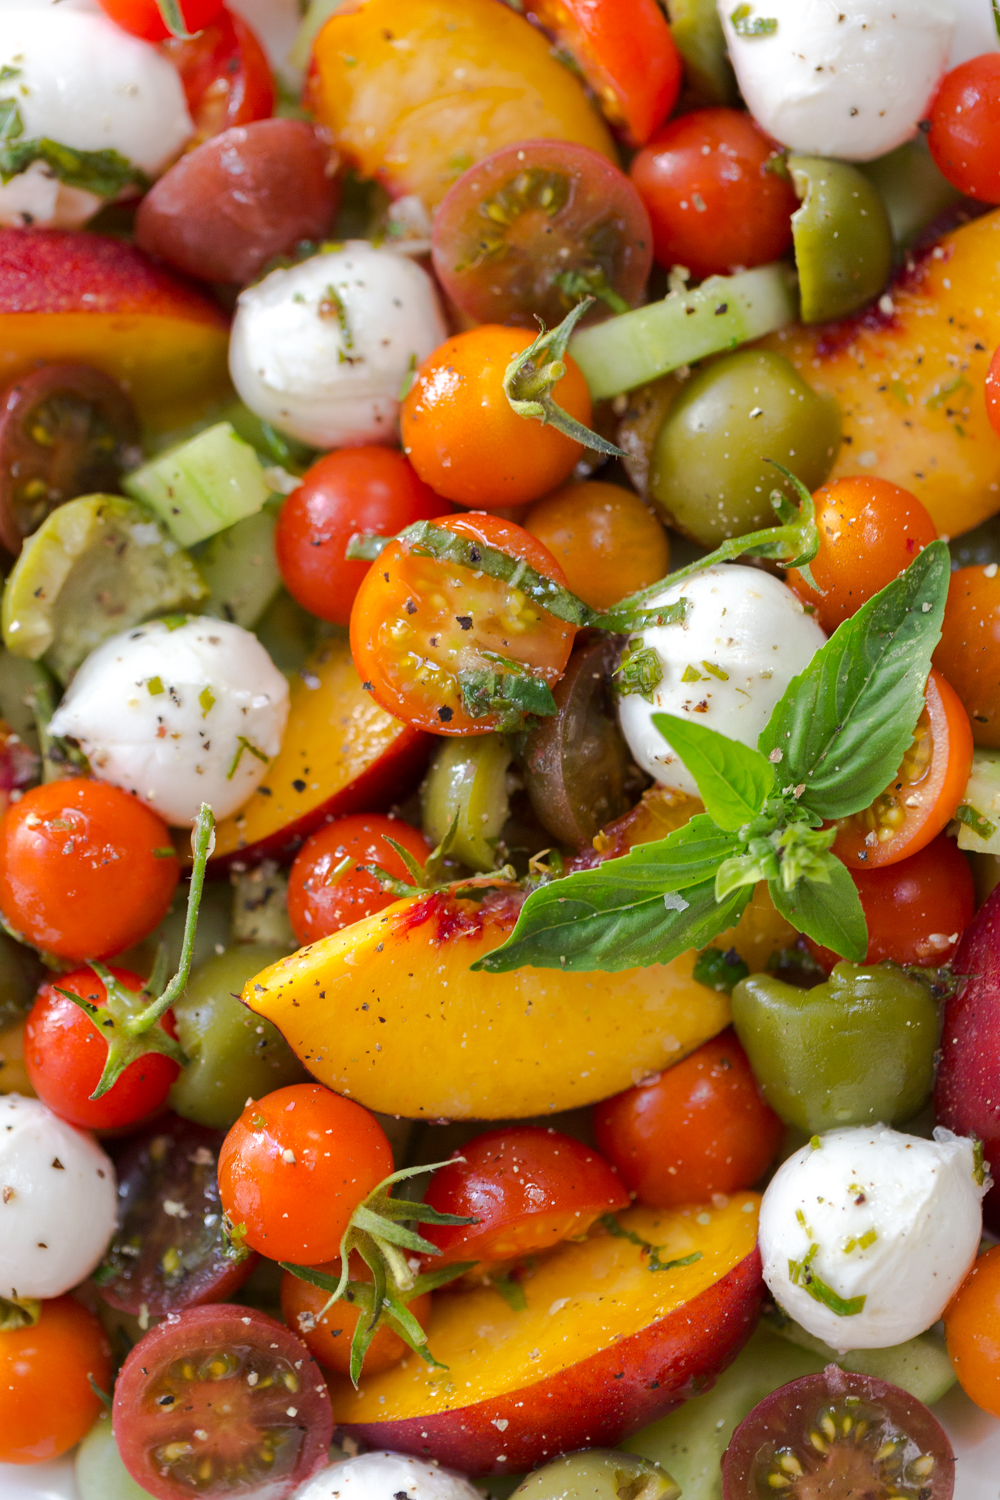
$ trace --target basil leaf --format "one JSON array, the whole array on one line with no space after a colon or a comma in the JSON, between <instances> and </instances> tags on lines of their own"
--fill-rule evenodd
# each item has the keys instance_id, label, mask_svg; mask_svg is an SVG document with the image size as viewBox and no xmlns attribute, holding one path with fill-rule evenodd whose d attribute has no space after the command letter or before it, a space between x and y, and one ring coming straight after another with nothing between
<instances>
[{"instance_id":1,"label":"basil leaf","mask_svg":"<svg viewBox=\"0 0 1000 1500\"><path fill-rule=\"evenodd\" d=\"M769 892L778 911L798 930L822 946L853 962L863 962L868 948L868 930L857 889L845 865L832 854L826 854L828 881L801 879L787 893L781 880L769 881Z\"/></svg>"},{"instance_id":2,"label":"basil leaf","mask_svg":"<svg viewBox=\"0 0 1000 1500\"><path fill-rule=\"evenodd\" d=\"M950 574L950 561L946 543L937 539L901 574L843 623L788 687L757 742L765 756L780 751L779 779L793 787L804 785L800 806L825 819L837 819L860 811L885 789L901 765L923 706L932 653L939 639Z\"/></svg>"},{"instance_id":3,"label":"basil leaf","mask_svg":"<svg viewBox=\"0 0 1000 1500\"><path fill-rule=\"evenodd\" d=\"M55 177L67 185L110 199L116 197L126 186L133 185L142 190L149 186L147 177L118 151L111 149L92 151L79 150L47 138L23 139L23 126L16 107L3 109L13 101L0 101L0 181L5 183L24 171L36 160L43 161Z\"/></svg>"},{"instance_id":4,"label":"basil leaf","mask_svg":"<svg viewBox=\"0 0 1000 1500\"><path fill-rule=\"evenodd\" d=\"M756 817L761 811L773 788L775 776L773 767L761 753L700 724L662 713L652 714L652 723L675 751L695 780L707 813L722 829L735 831Z\"/></svg>"}]
</instances>

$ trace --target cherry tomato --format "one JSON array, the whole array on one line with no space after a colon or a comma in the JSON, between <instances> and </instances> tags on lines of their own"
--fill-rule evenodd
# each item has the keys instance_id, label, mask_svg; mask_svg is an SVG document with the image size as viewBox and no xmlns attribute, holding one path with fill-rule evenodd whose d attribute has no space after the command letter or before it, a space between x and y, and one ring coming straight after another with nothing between
<instances>
[{"instance_id":1,"label":"cherry tomato","mask_svg":"<svg viewBox=\"0 0 1000 1500\"><path fill-rule=\"evenodd\" d=\"M783 1135L783 1124L762 1098L746 1055L730 1028L668 1070L594 1107L594 1128L597 1145L640 1201L654 1207L670 1207L749 1187L761 1176L776 1154Z\"/></svg>"},{"instance_id":2,"label":"cherry tomato","mask_svg":"<svg viewBox=\"0 0 1000 1500\"><path fill-rule=\"evenodd\" d=\"M532 0L526 7L539 22L554 34L557 45L567 50L593 90L607 119L622 131L630 145L641 146L675 106L682 80L682 63L662 9L651 0Z\"/></svg>"},{"instance_id":3,"label":"cherry tomato","mask_svg":"<svg viewBox=\"0 0 1000 1500\"><path fill-rule=\"evenodd\" d=\"M398 897L383 890L376 877L365 869L364 865L378 864L397 879L413 883L405 863L387 840L401 844L423 867L431 848L421 832L404 821L379 814L356 814L337 819L311 835L295 858L289 878L288 912L296 938L302 946L326 936L392 904ZM351 860L347 868L340 871L344 859Z\"/></svg>"},{"instance_id":4,"label":"cherry tomato","mask_svg":"<svg viewBox=\"0 0 1000 1500\"><path fill-rule=\"evenodd\" d=\"M522 1126L491 1130L469 1141L456 1159L433 1174L424 1201L441 1212L473 1217L479 1222L463 1226L422 1225L423 1236L439 1247L445 1261L476 1261L493 1264L517 1259L548 1248L566 1238L582 1236L598 1216L626 1208L630 1196L605 1160L575 1139L546 1127Z\"/></svg>"},{"instance_id":5,"label":"cherry tomato","mask_svg":"<svg viewBox=\"0 0 1000 1500\"><path fill-rule=\"evenodd\" d=\"M158 816L133 797L113 786L82 778L58 781L31 789L0 819L0 910L6 923L38 948L75 961L112 956L143 940L160 922L170 907L179 872L167 827Z\"/></svg>"},{"instance_id":6,"label":"cherry tomato","mask_svg":"<svg viewBox=\"0 0 1000 1500\"><path fill-rule=\"evenodd\" d=\"M180 1070L176 1061L152 1051L133 1061L104 1095L92 1100L107 1059L107 1047L97 1025L78 1007L58 991L67 989L100 1008L106 1004L105 984L91 969L81 968L42 985L25 1024L25 1065L34 1091L53 1112L81 1128L99 1130L134 1126L163 1106L170 1087ZM143 989L144 979L128 970L112 968L111 972L126 989L137 993ZM171 1035L176 1035L171 1010L157 1024Z\"/></svg>"},{"instance_id":7,"label":"cherry tomato","mask_svg":"<svg viewBox=\"0 0 1000 1500\"><path fill-rule=\"evenodd\" d=\"M942 82L931 109L928 143L935 162L948 181L962 193L989 204L1000 203L1000 153L996 150L1000 132L1000 54L987 53L964 62L947 74Z\"/></svg>"},{"instance_id":8,"label":"cherry tomato","mask_svg":"<svg viewBox=\"0 0 1000 1500\"><path fill-rule=\"evenodd\" d=\"M969 864L952 839L942 833L918 853L889 865L867 871L855 869L850 872L858 891L868 928L869 944L864 963L873 964L889 960L904 965L940 966L951 961L964 930L973 919L975 904L974 882ZM810 952L829 971L840 959L837 955L807 939Z\"/></svg>"},{"instance_id":9,"label":"cherry tomato","mask_svg":"<svg viewBox=\"0 0 1000 1500\"><path fill-rule=\"evenodd\" d=\"M786 582L804 602L812 606L819 624L829 633L902 572L938 534L929 513L914 495L887 480L853 475L822 487L814 496L821 547L809 567L823 594L810 587L798 569L788 569Z\"/></svg>"},{"instance_id":10,"label":"cherry tomato","mask_svg":"<svg viewBox=\"0 0 1000 1500\"><path fill-rule=\"evenodd\" d=\"M408 460L396 451L375 445L341 449L322 457L307 471L300 486L284 501L275 533L276 556L285 586L297 601L318 618L340 625L348 625L354 598L371 564L345 558L346 546L355 533L392 536L418 520L431 520L451 512L452 507L417 476Z\"/></svg>"},{"instance_id":11,"label":"cherry tomato","mask_svg":"<svg viewBox=\"0 0 1000 1500\"><path fill-rule=\"evenodd\" d=\"M251 1307L214 1304L185 1310L152 1329L135 1345L122 1367L114 1390L113 1431L124 1464L136 1483L157 1500L223 1500L238 1494L267 1496L267 1500L284 1500L326 1462L333 1424L329 1396L321 1372L302 1342L280 1323Z\"/></svg>"},{"instance_id":12,"label":"cherry tomato","mask_svg":"<svg viewBox=\"0 0 1000 1500\"><path fill-rule=\"evenodd\" d=\"M780 171L781 159L772 143L747 114L726 107L692 111L665 125L635 158L629 171L652 219L654 257L661 266L684 265L697 279L762 264L782 257L792 244L791 214L800 206L790 179Z\"/></svg>"},{"instance_id":13,"label":"cherry tomato","mask_svg":"<svg viewBox=\"0 0 1000 1500\"><path fill-rule=\"evenodd\" d=\"M862 870L893 864L922 850L941 832L954 815L967 785L972 763L973 739L968 716L953 688L939 671L933 669L927 683L925 707L915 730L914 739L895 778L869 808L841 821L833 852L851 868Z\"/></svg>"},{"instance_id":14,"label":"cherry tomato","mask_svg":"<svg viewBox=\"0 0 1000 1500\"><path fill-rule=\"evenodd\" d=\"M112 1371L110 1347L98 1320L69 1295L43 1302L40 1319L36 1326L0 1332L0 1463L30 1464L58 1457L82 1439L100 1413L101 1403L90 1383L89 1376L101 1390L110 1391Z\"/></svg>"},{"instance_id":15,"label":"cherry tomato","mask_svg":"<svg viewBox=\"0 0 1000 1500\"><path fill-rule=\"evenodd\" d=\"M565 669L575 631L511 585L423 555L396 540L385 549L359 589L351 619L351 649L356 669L385 711L419 728L442 734L485 734L501 726L502 712L476 697L481 680L492 682L505 662L552 687ZM563 585L565 575L546 548L520 526L497 517L480 514L448 518L440 523L445 528L523 559L541 574Z\"/></svg>"},{"instance_id":16,"label":"cherry tomato","mask_svg":"<svg viewBox=\"0 0 1000 1500\"><path fill-rule=\"evenodd\" d=\"M842 1370L832 1363L821 1373L802 1377L778 1388L760 1402L735 1431L722 1463L722 1500L757 1500L763 1496L787 1492L789 1496L868 1497L911 1496L920 1500L953 1500L955 1459L947 1434L929 1410L908 1392L877 1378Z\"/></svg>"},{"instance_id":17,"label":"cherry tomato","mask_svg":"<svg viewBox=\"0 0 1000 1500\"><path fill-rule=\"evenodd\" d=\"M353 1293L348 1292L324 1313L329 1297L327 1292L286 1271L282 1278L280 1293L282 1312L285 1321L300 1337L320 1364L342 1375L350 1375L351 1343L356 1326L364 1311L354 1300ZM408 1352L408 1346L384 1321L374 1335L364 1358L364 1373L371 1375L395 1367ZM408 1302L407 1308L425 1330L430 1319L431 1297L426 1293ZM372 1283L373 1274L363 1259L353 1252L350 1259L351 1280ZM341 1262L338 1258L330 1263L313 1268L337 1278L341 1275Z\"/></svg>"},{"instance_id":18,"label":"cherry tomato","mask_svg":"<svg viewBox=\"0 0 1000 1500\"><path fill-rule=\"evenodd\" d=\"M662 524L638 496L620 486L594 480L565 486L536 503L526 515L523 527L543 542L562 567L570 589L594 608L605 609L632 593L664 577L669 566L669 544Z\"/></svg>"},{"instance_id":19,"label":"cherry tomato","mask_svg":"<svg viewBox=\"0 0 1000 1500\"><path fill-rule=\"evenodd\" d=\"M477 322L515 324L536 330L536 317L554 326L588 293L599 298L587 317L625 311L642 299L652 260L652 233L645 207L631 181L603 155L583 145L541 139L508 145L470 168L452 185L433 217L433 262L439 281L460 310Z\"/></svg>"},{"instance_id":20,"label":"cherry tomato","mask_svg":"<svg viewBox=\"0 0 1000 1500\"><path fill-rule=\"evenodd\" d=\"M256 36L239 15L222 8L217 17L190 40L168 39L160 45L179 72L196 130L188 149L234 126L272 116L275 100L274 82L267 58Z\"/></svg>"},{"instance_id":21,"label":"cherry tomato","mask_svg":"<svg viewBox=\"0 0 1000 1500\"><path fill-rule=\"evenodd\" d=\"M948 1351L962 1388L975 1403L990 1414L1000 1417L1000 1246L994 1245L979 1256L944 1314L945 1332Z\"/></svg>"},{"instance_id":22,"label":"cherry tomato","mask_svg":"<svg viewBox=\"0 0 1000 1500\"><path fill-rule=\"evenodd\" d=\"M234 1225L245 1225L245 1243L274 1260L314 1266L335 1258L354 1208L394 1169L390 1144L374 1116L367 1110L315 1083L288 1086L248 1104L226 1137L219 1155L218 1177L223 1205Z\"/></svg>"},{"instance_id":23,"label":"cherry tomato","mask_svg":"<svg viewBox=\"0 0 1000 1500\"><path fill-rule=\"evenodd\" d=\"M987 747L1000 747L1000 583L995 564L962 568L952 574L940 641L934 653L933 662L948 678L968 713L975 743Z\"/></svg>"},{"instance_id":24,"label":"cherry tomato","mask_svg":"<svg viewBox=\"0 0 1000 1500\"><path fill-rule=\"evenodd\" d=\"M101 7L122 29L149 42L164 41L173 34L164 19L161 5L155 0L99 0ZM178 0L178 6L186 31L193 33L199 32L216 18L222 9L223 0Z\"/></svg>"},{"instance_id":25,"label":"cherry tomato","mask_svg":"<svg viewBox=\"0 0 1000 1500\"><path fill-rule=\"evenodd\" d=\"M993 428L1000 436L1000 348L998 348L992 359L985 383L985 398L988 417Z\"/></svg>"},{"instance_id":26,"label":"cherry tomato","mask_svg":"<svg viewBox=\"0 0 1000 1500\"><path fill-rule=\"evenodd\" d=\"M404 449L420 477L438 493L464 506L481 508L517 506L538 498L565 481L582 453L581 445L542 422L516 415L505 396L502 382L509 362L533 343L533 334L521 329L484 325L449 338L424 361L401 408L401 427ZM591 399L582 374L572 357L565 357L566 373L552 389L554 402L587 427L591 420Z\"/></svg>"}]
</instances>

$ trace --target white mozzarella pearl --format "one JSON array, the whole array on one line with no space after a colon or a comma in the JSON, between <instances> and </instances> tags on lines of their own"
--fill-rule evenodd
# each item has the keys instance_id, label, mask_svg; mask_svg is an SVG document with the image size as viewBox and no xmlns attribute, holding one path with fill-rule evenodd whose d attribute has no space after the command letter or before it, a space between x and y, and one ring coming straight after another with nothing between
<instances>
[{"instance_id":1,"label":"white mozzarella pearl","mask_svg":"<svg viewBox=\"0 0 1000 1500\"><path fill-rule=\"evenodd\" d=\"M482 1500L481 1494L464 1476L419 1458L387 1451L375 1451L329 1465L296 1492L295 1500L393 1500L402 1492L411 1500Z\"/></svg>"}]
</instances>

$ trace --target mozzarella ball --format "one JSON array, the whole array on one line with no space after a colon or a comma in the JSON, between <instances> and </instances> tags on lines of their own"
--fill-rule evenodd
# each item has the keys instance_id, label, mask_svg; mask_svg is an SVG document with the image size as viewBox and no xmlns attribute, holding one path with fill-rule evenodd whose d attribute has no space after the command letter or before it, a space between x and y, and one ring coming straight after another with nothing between
<instances>
[{"instance_id":1,"label":"mozzarella ball","mask_svg":"<svg viewBox=\"0 0 1000 1500\"><path fill-rule=\"evenodd\" d=\"M648 607L667 606L684 597L688 605L685 623L650 627L630 639L630 644L654 649L663 674L649 701L637 692L620 698L618 711L622 732L637 763L657 781L697 796L696 782L651 721L656 712L688 718L752 748L791 679L805 667L826 636L789 588L761 569L722 563L664 589L648 601Z\"/></svg>"},{"instance_id":2,"label":"mozzarella ball","mask_svg":"<svg viewBox=\"0 0 1000 1500\"><path fill-rule=\"evenodd\" d=\"M482 1500L482 1495L464 1476L422 1459L386 1451L375 1451L329 1465L296 1492L295 1500L394 1500L402 1493L410 1500Z\"/></svg>"},{"instance_id":3,"label":"mozzarella ball","mask_svg":"<svg viewBox=\"0 0 1000 1500\"><path fill-rule=\"evenodd\" d=\"M819 0L756 0L748 7L718 0L718 8L740 89L754 118L764 131L796 152L862 161L880 157L914 136L948 65L955 23L954 0ZM754 29L772 21L777 24L765 33ZM733 13L750 11L734 22Z\"/></svg>"},{"instance_id":4,"label":"mozzarella ball","mask_svg":"<svg viewBox=\"0 0 1000 1500\"><path fill-rule=\"evenodd\" d=\"M952 0L957 20L948 67L953 68L970 59L988 52L1000 50L1000 36L994 14L993 0Z\"/></svg>"},{"instance_id":5,"label":"mozzarella ball","mask_svg":"<svg viewBox=\"0 0 1000 1500\"><path fill-rule=\"evenodd\" d=\"M26 141L44 137L80 151L115 150L148 176L156 176L168 166L194 130L179 75L157 48L128 34L105 15L69 6L28 5L3 9L0 30L0 69L13 70L0 86L0 98L14 100L22 127L18 140ZM62 184L47 164L37 160L0 187L0 224L78 228L101 206L104 200L93 193Z\"/></svg>"},{"instance_id":6,"label":"mozzarella ball","mask_svg":"<svg viewBox=\"0 0 1000 1500\"><path fill-rule=\"evenodd\" d=\"M39 1101L13 1094L0 1097L0 1296L42 1299L57 1297L83 1281L100 1262L116 1226L117 1192L113 1165L94 1137L62 1120Z\"/></svg>"},{"instance_id":7,"label":"mozzarella ball","mask_svg":"<svg viewBox=\"0 0 1000 1500\"><path fill-rule=\"evenodd\" d=\"M759 1243L765 1280L777 1303L809 1332L839 1351L894 1346L920 1334L938 1320L978 1252L982 1226L981 1200L989 1185L975 1182L973 1141L938 1127L930 1141L878 1126L829 1132L784 1161L765 1192L760 1212ZM820 1285L846 1301L864 1298L862 1310L846 1315L833 1310L815 1295Z\"/></svg>"},{"instance_id":8,"label":"mozzarella ball","mask_svg":"<svg viewBox=\"0 0 1000 1500\"><path fill-rule=\"evenodd\" d=\"M192 825L203 802L209 804L218 820L236 811L259 786L280 747L288 713L289 686L255 636L235 624L199 616L173 628L157 620L107 640L84 661L51 722L51 733L76 740L87 756L94 776L133 793L173 826Z\"/></svg>"},{"instance_id":9,"label":"mozzarella ball","mask_svg":"<svg viewBox=\"0 0 1000 1500\"><path fill-rule=\"evenodd\" d=\"M240 397L258 416L285 433L321 449L396 440L400 390L406 376L444 340L446 331L432 280L419 266L401 254L352 240L339 249L314 256L294 268L276 270L240 295L230 341L230 373Z\"/></svg>"}]
</instances>

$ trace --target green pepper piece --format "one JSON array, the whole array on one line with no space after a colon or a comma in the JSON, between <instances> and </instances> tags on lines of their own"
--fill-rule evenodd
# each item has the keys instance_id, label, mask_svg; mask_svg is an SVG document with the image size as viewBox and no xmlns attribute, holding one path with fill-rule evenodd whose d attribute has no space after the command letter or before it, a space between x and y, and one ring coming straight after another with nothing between
<instances>
[{"instance_id":1,"label":"green pepper piece","mask_svg":"<svg viewBox=\"0 0 1000 1500\"><path fill-rule=\"evenodd\" d=\"M939 1010L927 987L893 964L861 966L841 961L823 984L804 990L764 973L752 976L736 985L732 995L733 1023L766 1100L785 1122L811 1134L836 1128L880 1122L895 1125L913 1117L930 1096L940 1025Z\"/></svg>"},{"instance_id":2,"label":"green pepper piece","mask_svg":"<svg viewBox=\"0 0 1000 1500\"><path fill-rule=\"evenodd\" d=\"M893 240L889 218L877 188L857 167L819 157L791 156L787 164L802 207L792 215L795 261L799 273L802 321L807 324L820 323L844 317L871 301L886 285L892 266Z\"/></svg>"},{"instance_id":3,"label":"green pepper piece","mask_svg":"<svg viewBox=\"0 0 1000 1500\"><path fill-rule=\"evenodd\" d=\"M725 38L715 0L665 0L673 39L684 64L685 80L682 109L736 104L739 97L733 70L728 58Z\"/></svg>"},{"instance_id":4,"label":"green pepper piece","mask_svg":"<svg viewBox=\"0 0 1000 1500\"><path fill-rule=\"evenodd\" d=\"M506 773L512 758L510 746L501 734L489 734L484 736L444 740L435 754L421 790L421 798L424 830L433 845L437 846L446 838L457 816L457 824L447 852L475 871L490 872L497 866L496 842L509 815L509 801L506 783Z\"/></svg>"}]
</instances>

